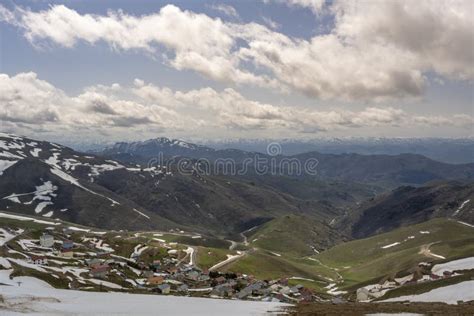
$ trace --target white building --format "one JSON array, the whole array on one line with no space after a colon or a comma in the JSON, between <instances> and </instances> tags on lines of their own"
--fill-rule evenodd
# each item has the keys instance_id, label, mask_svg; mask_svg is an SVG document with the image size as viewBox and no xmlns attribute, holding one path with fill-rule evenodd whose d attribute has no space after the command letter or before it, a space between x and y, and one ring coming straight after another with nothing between
<instances>
[{"instance_id":1,"label":"white building","mask_svg":"<svg viewBox=\"0 0 474 316\"><path fill-rule=\"evenodd\" d=\"M51 248L54 244L54 237L45 233L41 236L40 237L40 244L42 247Z\"/></svg>"},{"instance_id":2,"label":"white building","mask_svg":"<svg viewBox=\"0 0 474 316\"><path fill-rule=\"evenodd\" d=\"M369 298L369 290L367 288L363 287L356 290L357 297L357 301L367 301Z\"/></svg>"}]
</instances>

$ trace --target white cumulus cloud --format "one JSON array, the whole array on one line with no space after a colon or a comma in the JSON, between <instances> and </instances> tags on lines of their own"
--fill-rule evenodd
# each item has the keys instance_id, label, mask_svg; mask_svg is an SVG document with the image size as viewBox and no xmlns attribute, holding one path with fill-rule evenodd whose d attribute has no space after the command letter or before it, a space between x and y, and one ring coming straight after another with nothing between
<instances>
[{"instance_id":1,"label":"white cumulus cloud","mask_svg":"<svg viewBox=\"0 0 474 316\"><path fill-rule=\"evenodd\" d=\"M474 121L471 115L461 113L450 116L425 116L415 115L391 106L367 106L364 110L356 111L336 107L331 110L318 110L297 105L277 105L249 99L234 89L226 88L219 91L209 87L182 91L152 84L136 78L130 86L114 84L109 86L99 85L87 87L78 95L69 95L31 72L11 76L0 73L0 119L3 125L9 127L15 132L25 128L32 130L43 130L55 134L73 134L82 129L104 134L111 133L125 135L144 130L151 131L159 130L166 133L192 135L198 131L216 135L229 130L264 131L295 136L310 133L376 127L386 128L391 127L404 129L413 126L450 126L462 128L471 127Z\"/></svg>"},{"instance_id":2,"label":"white cumulus cloud","mask_svg":"<svg viewBox=\"0 0 474 316\"><path fill-rule=\"evenodd\" d=\"M204 76L220 82L254 85L284 91L294 90L315 98L329 99L377 101L397 98L418 97L423 94L427 81L427 74L432 73L450 79L471 81L474 77L474 20L472 16L472 2L468 0L437 1L433 0L410 1L406 0L368 1L354 1L336 0L332 2L301 0L290 0L288 4L310 8L317 11L324 7L334 17L334 27L328 34L319 34L307 39L293 37L256 23L234 23L184 10L172 5L163 6L159 12L140 16L131 15L121 11L109 11L106 15L82 14L63 5L53 5L48 10L34 11L20 7L10 10L0 5L0 19L20 28L26 37L33 45L40 46L52 43L72 49L80 40L93 45L102 40L117 50L137 50L156 57L166 55L165 62L178 70L192 70ZM225 8L232 15L233 10Z\"/></svg>"}]
</instances>

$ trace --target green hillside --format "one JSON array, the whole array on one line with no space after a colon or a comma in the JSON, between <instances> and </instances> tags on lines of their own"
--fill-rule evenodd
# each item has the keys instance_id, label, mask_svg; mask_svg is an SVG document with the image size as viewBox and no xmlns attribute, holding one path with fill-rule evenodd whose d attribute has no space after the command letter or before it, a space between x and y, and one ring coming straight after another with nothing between
<instances>
[{"instance_id":1,"label":"green hillside","mask_svg":"<svg viewBox=\"0 0 474 316\"><path fill-rule=\"evenodd\" d=\"M248 233L248 239L251 246L270 251L286 256L297 257L309 256L322 249L327 249L343 240L343 236L326 224L320 221L315 220L307 216L299 215L287 215L275 219Z\"/></svg>"},{"instance_id":2,"label":"green hillside","mask_svg":"<svg viewBox=\"0 0 474 316\"><path fill-rule=\"evenodd\" d=\"M386 277L391 277L399 272L408 270L414 267L420 262L441 261L443 256L446 260L474 255L474 228L452 220L444 219L435 219L421 224L405 227L383 234L364 239L357 240L341 244L313 257L322 263L335 269L340 273L344 280L343 287L348 287L352 285Z\"/></svg>"},{"instance_id":3,"label":"green hillside","mask_svg":"<svg viewBox=\"0 0 474 316\"><path fill-rule=\"evenodd\" d=\"M314 238L323 226L314 224L310 219L302 216L287 216L274 220L247 234L250 251L242 258L234 262L224 269L228 271L252 274L259 278L270 279L285 277L307 278L313 281L299 280L306 285L322 292L328 291L324 287L331 283L336 283L339 290L353 290L365 284L376 283L386 278L404 275L413 270L421 262L441 262L474 255L474 228L453 220L443 219L436 219L420 224L404 227L391 232L367 238L342 243L318 254L310 247L318 243Z\"/></svg>"}]
</instances>

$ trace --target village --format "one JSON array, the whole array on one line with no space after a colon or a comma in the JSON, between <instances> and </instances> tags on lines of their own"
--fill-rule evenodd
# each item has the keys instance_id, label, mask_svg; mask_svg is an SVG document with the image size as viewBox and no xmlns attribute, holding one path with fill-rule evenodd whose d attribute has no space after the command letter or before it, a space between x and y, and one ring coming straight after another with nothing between
<instances>
[{"instance_id":1,"label":"village","mask_svg":"<svg viewBox=\"0 0 474 316\"><path fill-rule=\"evenodd\" d=\"M21 230L3 230L12 238L5 244L9 257L1 258L0 265L9 265L49 274L53 281L57 281L70 289L92 291L124 291L134 293L167 294L187 296L294 303L303 301L307 302L319 299L313 291L299 284L290 285L287 278L272 280L259 280L252 276L238 273L223 273L210 269L202 269L195 265L195 248L172 242L167 242L163 239L157 238L162 234L154 234L150 242L135 243L147 239L137 234L127 237L117 234L113 236L104 232L93 232L75 227L67 227L60 229L56 227L49 227L40 232L38 239L23 239ZM123 252L129 246L130 254L125 256ZM123 243L130 240L134 242ZM113 246L111 240L115 240ZM120 251L114 248L114 244Z\"/></svg>"}]
</instances>

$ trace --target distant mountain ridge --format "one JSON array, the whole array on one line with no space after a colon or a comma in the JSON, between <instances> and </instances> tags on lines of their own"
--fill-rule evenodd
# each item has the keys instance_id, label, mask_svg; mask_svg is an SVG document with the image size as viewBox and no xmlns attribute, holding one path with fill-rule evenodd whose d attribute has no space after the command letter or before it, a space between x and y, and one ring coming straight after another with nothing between
<instances>
[{"instance_id":1,"label":"distant mountain ridge","mask_svg":"<svg viewBox=\"0 0 474 316\"><path fill-rule=\"evenodd\" d=\"M302 140L298 139L244 139L214 140L202 141L201 143L207 146L218 149L230 148L234 148L246 151L259 152L265 152L267 145L272 142L278 142L281 146L283 155L296 155L308 152L315 151L327 154L348 154L353 153L365 155L396 155L406 153L419 154L440 162L461 164L464 163L474 163L474 138L416 138L418 137L404 138L366 137L345 137L341 138L333 137L323 137L319 138Z\"/></svg>"},{"instance_id":2,"label":"distant mountain ridge","mask_svg":"<svg viewBox=\"0 0 474 316\"><path fill-rule=\"evenodd\" d=\"M359 182L367 183L389 188L394 188L400 185L422 185L430 181L437 180L462 179L469 180L474 179L474 163L455 165L439 162L417 154L380 155L342 154L326 154L314 151L290 156L279 155L275 156L262 153L252 152L235 149L213 149L208 147L166 138L159 138L141 142L119 143L104 150L101 154L107 157L127 162L145 164L151 159L159 156L170 157L179 156L197 159L207 159L212 162L220 158L226 158L233 159L237 165L242 163L245 159L259 157L279 160L287 158L296 159L303 163L309 159L318 159L318 178L325 179Z\"/></svg>"}]
</instances>

